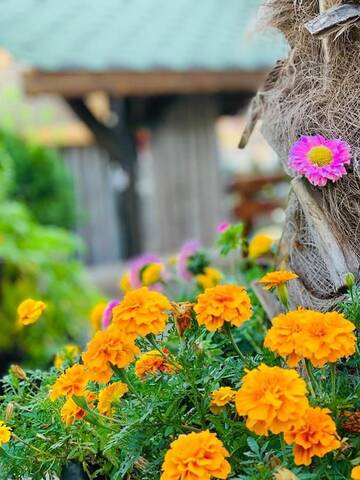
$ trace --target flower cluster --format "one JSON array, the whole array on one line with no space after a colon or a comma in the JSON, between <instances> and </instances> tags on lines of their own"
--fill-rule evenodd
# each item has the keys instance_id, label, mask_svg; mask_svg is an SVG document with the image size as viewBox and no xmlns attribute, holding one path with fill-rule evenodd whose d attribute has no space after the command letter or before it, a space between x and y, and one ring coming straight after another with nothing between
<instances>
[{"instance_id":1,"label":"flower cluster","mask_svg":"<svg viewBox=\"0 0 360 480\"><path fill-rule=\"evenodd\" d=\"M199 325L205 325L209 331L215 331L220 328L227 322L237 327L241 326L245 321L249 320L252 314L252 309L250 299L246 291L242 286L234 285L219 285L209 289L207 289L204 293L199 295L196 305L194 307Z\"/></svg>"},{"instance_id":2,"label":"flower cluster","mask_svg":"<svg viewBox=\"0 0 360 480\"><path fill-rule=\"evenodd\" d=\"M266 335L264 345L281 356L287 358L289 366L296 366L300 359L304 358L310 360L315 367L322 367L329 362L334 362L343 357L352 355L355 351L355 345L356 339L353 333L355 328L353 324L345 319L343 315L337 312L329 312L325 313L311 310L300 309L276 316L273 320L273 325Z\"/></svg>"},{"instance_id":3,"label":"flower cluster","mask_svg":"<svg viewBox=\"0 0 360 480\"><path fill-rule=\"evenodd\" d=\"M166 454L162 468L163 472L160 480L211 480L212 478L223 479L227 479L230 473L231 468L226 458L229 457L229 453L224 447L221 441L215 435L207 430L199 433L191 433L187 435L182 435L173 442Z\"/></svg>"},{"instance_id":4,"label":"flower cluster","mask_svg":"<svg viewBox=\"0 0 360 480\"><path fill-rule=\"evenodd\" d=\"M127 393L129 389L127 384L122 382L116 382L109 385L100 391L99 396L98 410L102 415L109 416L113 413L113 404L117 401Z\"/></svg>"},{"instance_id":5,"label":"flower cluster","mask_svg":"<svg viewBox=\"0 0 360 480\"><path fill-rule=\"evenodd\" d=\"M124 335L122 331L114 326L110 326L107 330L97 332L91 341L87 344L87 350L83 353L82 357L88 378L99 383L108 383L111 378L113 373L111 365L120 368L125 368L133 361L135 357L140 351L132 339Z\"/></svg>"},{"instance_id":6,"label":"flower cluster","mask_svg":"<svg viewBox=\"0 0 360 480\"><path fill-rule=\"evenodd\" d=\"M168 299L162 294L158 292L150 291L146 286L137 290L132 291L128 293L120 304L113 309L113 318L112 325L116 328L124 335L134 338L138 336L145 336L151 334L159 334L164 331L169 312L173 309Z\"/></svg>"},{"instance_id":7,"label":"flower cluster","mask_svg":"<svg viewBox=\"0 0 360 480\"><path fill-rule=\"evenodd\" d=\"M218 414L222 411L224 407L230 403L234 402L236 394L236 391L229 387L220 387L220 388L212 392L211 395L210 409L214 414Z\"/></svg>"},{"instance_id":8,"label":"flower cluster","mask_svg":"<svg viewBox=\"0 0 360 480\"><path fill-rule=\"evenodd\" d=\"M162 353L157 350L152 350L143 354L135 363L135 373L138 378L143 378L148 375L155 374L159 372L167 373L169 374L174 373L174 369L172 365L168 363L166 356L170 353L168 349L163 349Z\"/></svg>"},{"instance_id":9,"label":"flower cluster","mask_svg":"<svg viewBox=\"0 0 360 480\"><path fill-rule=\"evenodd\" d=\"M41 301L37 301L29 298L23 301L17 308L18 320L20 324L26 326L35 323L40 317L46 308L46 304Z\"/></svg>"},{"instance_id":10,"label":"flower cluster","mask_svg":"<svg viewBox=\"0 0 360 480\"><path fill-rule=\"evenodd\" d=\"M262 363L259 367L248 372L243 379L242 385L236 395L236 410L239 415L248 417L246 423L249 430L253 431L259 435L267 435L271 432L276 434L288 431L290 428L299 426L302 420L299 412L305 411L308 406L307 391L306 383L295 370L288 370L277 367L270 367Z\"/></svg>"},{"instance_id":11,"label":"flower cluster","mask_svg":"<svg viewBox=\"0 0 360 480\"><path fill-rule=\"evenodd\" d=\"M315 408L308 408L305 412L300 426L293 426L290 430L286 431L284 436L286 443L294 445L294 457L296 465L310 465L313 456L321 457L330 452L339 448L341 444L337 436L335 423L329 415L330 411L324 408L317 407Z\"/></svg>"},{"instance_id":12,"label":"flower cluster","mask_svg":"<svg viewBox=\"0 0 360 480\"><path fill-rule=\"evenodd\" d=\"M84 394L85 388L89 380L88 374L83 365L77 364L73 366L65 370L65 371L56 381L52 387L50 391L49 398L53 401L62 396L70 397L74 395L77 396L81 396Z\"/></svg>"}]
</instances>

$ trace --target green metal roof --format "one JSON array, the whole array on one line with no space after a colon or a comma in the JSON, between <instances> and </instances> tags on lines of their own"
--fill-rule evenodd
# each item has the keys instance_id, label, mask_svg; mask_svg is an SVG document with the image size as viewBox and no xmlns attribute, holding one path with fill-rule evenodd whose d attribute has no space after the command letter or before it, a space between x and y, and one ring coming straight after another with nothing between
<instances>
[{"instance_id":1,"label":"green metal roof","mask_svg":"<svg viewBox=\"0 0 360 480\"><path fill-rule=\"evenodd\" d=\"M278 38L250 32L249 25L254 24L258 8L263 0L10 0L0 4L0 46L4 47L17 59L39 69L52 71L65 70L85 70L96 71L125 69L130 70L149 70L166 69L179 71L198 70L250 70L268 68L286 53L285 43Z\"/></svg>"}]
</instances>

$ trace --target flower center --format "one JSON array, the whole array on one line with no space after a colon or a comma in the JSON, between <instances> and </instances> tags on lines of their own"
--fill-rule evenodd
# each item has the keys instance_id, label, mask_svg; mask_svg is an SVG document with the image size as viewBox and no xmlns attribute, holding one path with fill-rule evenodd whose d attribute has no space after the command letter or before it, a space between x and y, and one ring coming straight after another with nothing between
<instances>
[{"instance_id":1,"label":"flower center","mask_svg":"<svg viewBox=\"0 0 360 480\"><path fill-rule=\"evenodd\" d=\"M308 152L308 156L309 160L312 164L317 166L320 167L329 165L332 161L333 157L332 151L328 147L324 146L315 146Z\"/></svg>"}]
</instances>

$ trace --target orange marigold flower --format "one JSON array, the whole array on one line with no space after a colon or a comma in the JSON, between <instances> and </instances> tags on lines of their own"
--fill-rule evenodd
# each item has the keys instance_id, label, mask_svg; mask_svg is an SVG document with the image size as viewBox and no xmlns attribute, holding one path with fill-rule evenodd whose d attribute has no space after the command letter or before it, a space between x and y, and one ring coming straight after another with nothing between
<instances>
[{"instance_id":1,"label":"orange marigold flower","mask_svg":"<svg viewBox=\"0 0 360 480\"><path fill-rule=\"evenodd\" d=\"M35 323L40 317L43 312L46 308L46 304L41 301L37 301L29 298L23 301L17 308L18 320L20 324L26 326Z\"/></svg>"},{"instance_id":2,"label":"orange marigold flower","mask_svg":"<svg viewBox=\"0 0 360 480\"><path fill-rule=\"evenodd\" d=\"M54 363L55 368L61 368L65 360L73 360L79 355L80 351L80 347L76 345L70 344L68 344L55 356Z\"/></svg>"},{"instance_id":3,"label":"orange marigold flower","mask_svg":"<svg viewBox=\"0 0 360 480\"><path fill-rule=\"evenodd\" d=\"M281 271L276 271L266 274L263 278L259 280L259 283L263 284L265 289L270 290L270 289L279 287L287 283L288 281L299 278L298 275L292 272L279 270Z\"/></svg>"},{"instance_id":4,"label":"orange marigold flower","mask_svg":"<svg viewBox=\"0 0 360 480\"><path fill-rule=\"evenodd\" d=\"M11 437L11 429L2 421L0 421L0 447L5 444L9 442Z\"/></svg>"},{"instance_id":5,"label":"orange marigold flower","mask_svg":"<svg viewBox=\"0 0 360 480\"><path fill-rule=\"evenodd\" d=\"M120 368L125 368L132 362L135 356L140 352L133 340L123 335L120 330L112 325L104 331L98 331L93 338L87 345L87 351L83 353L82 358L88 374L89 379L102 383L108 383L111 378L113 373L111 368L110 363Z\"/></svg>"},{"instance_id":6,"label":"orange marigold flower","mask_svg":"<svg viewBox=\"0 0 360 480\"><path fill-rule=\"evenodd\" d=\"M100 302L93 307L90 314L90 320L91 326L93 331L96 332L101 329L102 325L102 320L103 314L108 303L104 302Z\"/></svg>"},{"instance_id":7,"label":"orange marigold flower","mask_svg":"<svg viewBox=\"0 0 360 480\"><path fill-rule=\"evenodd\" d=\"M352 469L351 474L351 479L354 480L360 480L360 466L356 466Z\"/></svg>"},{"instance_id":8,"label":"orange marigold flower","mask_svg":"<svg viewBox=\"0 0 360 480\"><path fill-rule=\"evenodd\" d=\"M103 415L110 416L112 413L113 408L112 407L113 403L117 401L122 397L128 392L128 384L121 382L115 382L101 390L99 394L99 399L98 408L99 412Z\"/></svg>"},{"instance_id":9,"label":"orange marigold flower","mask_svg":"<svg viewBox=\"0 0 360 480\"><path fill-rule=\"evenodd\" d=\"M329 362L335 362L341 358L349 356L355 353L356 343L356 338L353 332L355 328L352 322L346 320L344 316L337 312L328 312L324 313L315 311L308 311L302 332L302 340L300 343L299 350L304 358L309 359L314 366L320 368Z\"/></svg>"},{"instance_id":10,"label":"orange marigold flower","mask_svg":"<svg viewBox=\"0 0 360 480\"><path fill-rule=\"evenodd\" d=\"M197 433L191 433L187 435L180 435L171 445L165 456L164 462L162 466L162 471L161 480L209 480L214 478L221 479L227 479L230 473L231 469L230 465L226 459L230 454L224 447L221 441L215 435L207 430Z\"/></svg>"},{"instance_id":11,"label":"orange marigold flower","mask_svg":"<svg viewBox=\"0 0 360 480\"><path fill-rule=\"evenodd\" d=\"M310 465L313 456L322 457L328 453L340 447L341 443L338 439L336 432L336 426L329 414L331 412L327 409L318 407L314 408L309 407L304 414L302 424L294 426L283 435L287 444L294 444L293 452L294 451L295 465Z\"/></svg>"},{"instance_id":12,"label":"orange marigold flower","mask_svg":"<svg viewBox=\"0 0 360 480\"><path fill-rule=\"evenodd\" d=\"M288 365L294 368L302 357L300 350L303 342L302 333L305 321L309 314L309 310L299 309L298 310L279 315L272 320L272 326L265 337L264 346L270 350L287 359Z\"/></svg>"},{"instance_id":13,"label":"orange marigold flower","mask_svg":"<svg viewBox=\"0 0 360 480\"><path fill-rule=\"evenodd\" d=\"M290 370L277 367L269 367L262 363L259 367L250 371L244 376L242 385L236 396L236 409L238 414L247 417L246 425L248 429L259 435L268 435L269 431L276 434L286 431L294 425L296 426L301 423L301 414L308 406L306 383L295 370Z\"/></svg>"},{"instance_id":14,"label":"orange marigold flower","mask_svg":"<svg viewBox=\"0 0 360 480\"><path fill-rule=\"evenodd\" d=\"M162 294L155 291L150 291L146 286L127 293L121 303L113 309L113 319L112 324L118 328L122 333L132 337L141 336L145 336L149 334L158 334L162 333L165 327L168 316L166 312L173 309L168 299Z\"/></svg>"},{"instance_id":15,"label":"orange marigold flower","mask_svg":"<svg viewBox=\"0 0 360 480\"><path fill-rule=\"evenodd\" d=\"M219 285L208 289L203 293L199 295L194 310L196 312L199 325L205 325L209 331L215 331L223 326L226 321L238 327L242 325L245 321L249 320L252 314L251 301L246 291L242 286L232 285Z\"/></svg>"},{"instance_id":16,"label":"orange marigold flower","mask_svg":"<svg viewBox=\"0 0 360 480\"><path fill-rule=\"evenodd\" d=\"M85 410L75 403L75 401L71 397L66 400L60 412L61 418L65 425L68 426L72 424L77 420L80 420L84 418L86 414ZM93 392L85 391L82 395L85 399L87 403L89 408L93 408L95 399L96 399L96 394Z\"/></svg>"},{"instance_id":17,"label":"orange marigold flower","mask_svg":"<svg viewBox=\"0 0 360 480\"><path fill-rule=\"evenodd\" d=\"M159 351L155 350L150 351L145 353L139 358L135 364L135 373L138 378L142 378L147 375L152 374L159 372L169 373L174 373L174 369L166 360ZM163 349L162 351L164 355L168 355L170 353L168 349Z\"/></svg>"},{"instance_id":18,"label":"orange marigold flower","mask_svg":"<svg viewBox=\"0 0 360 480\"><path fill-rule=\"evenodd\" d=\"M58 378L52 387L50 391L49 397L52 401L56 400L59 396L66 396L70 397L74 395L77 396L82 396L85 390L85 388L88 382L88 377L85 370L84 365L77 364L65 370L63 374Z\"/></svg>"},{"instance_id":19,"label":"orange marigold flower","mask_svg":"<svg viewBox=\"0 0 360 480\"><path fill-rule=\"evenodd\" d=\"M220 388L212 392L211 395L210 409L212 413L216 414L220 413L227 404L233 402L235 399L236 392L229 387L220 387Z\"/></svg>"},{"instance_id":20,"label":"orange marigold flower","mask_svg":"<svg viewBox=\"0 0 360 480\"><path fill-rule=\"evenodd\" d=\"M214 287L219 284L223 277L222 273L217 269L212 267L205 267L204 272L195 276L195 279L198 285L204 290L208 288Z\"/></svg>"},{"instance_id":21,"label":"orange marigold flower","mask_svg":"<svg viewBox=\"0 0 360 480\"><path fill-rule=\"evenodd\" d=\"M122 275L120 279L119 286L121 291L126 294L128 292L132 290L132 287L130 279L130 272L128 271Z\"/></svg>"},{"instance_id":22,"label":"orange marigold flower","mask_svg":"<svg viewBox=\"0 0 360 480\"><path fill-rule=\"evenodd\" d=\"M254 238L250 241L249 246L249 257L253 259L255 259L259 257L268 253L271 249L273 242L272 238L270 236L263 234L258 234L254 236Z\"/></svg>"}]
</instances>

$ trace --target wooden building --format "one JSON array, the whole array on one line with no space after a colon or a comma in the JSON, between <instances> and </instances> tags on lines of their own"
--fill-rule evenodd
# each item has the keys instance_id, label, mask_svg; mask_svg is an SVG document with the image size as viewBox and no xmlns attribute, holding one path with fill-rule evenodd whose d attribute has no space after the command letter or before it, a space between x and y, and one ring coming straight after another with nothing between
<instances>
[{"instance_id":1,"label":"wooden building","mask_svg":"<svg viewBox=\"0 0 360 480\"><path fill-rule=\"evenodd\" d=\"M151 133L151 148L153 160L153 179L155 195L152 207L152 249L163 253L176 250L185 239L198 238L206 244L212 241L216 225L222 215L221 208L222 188L213 123L220 114L237 112L261 83L266 72L284 52L283 44L277 39L249 33L261 0L195 0L104 0L93 2L82 0L13 0L0 8L0 45L8 50L14 58L29 66L23 77L26 93L34 95L60 95L92 133L98 145L112 161L118 164L126 175L125 185L116 202L121 232L123 257L134 256L145 247L137 187L138 155L135 139L138 128L146 127ZM100 119L89 106L86 96L98 91L106 93L111 109L107 118ZM100 173L93 171L95 184Z\"/></svg>"}]
</instances>

